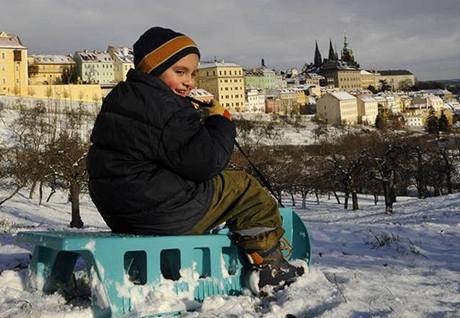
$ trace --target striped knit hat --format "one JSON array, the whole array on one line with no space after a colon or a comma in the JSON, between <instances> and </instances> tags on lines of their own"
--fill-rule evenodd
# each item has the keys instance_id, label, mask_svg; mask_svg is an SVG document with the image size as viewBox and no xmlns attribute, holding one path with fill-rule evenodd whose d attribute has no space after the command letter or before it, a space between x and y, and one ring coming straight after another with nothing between
<instances>
[{"instance_id":1,"label":"striped knit hat","mask_svg":"<svg viewBox=\"0 0 460 318\"><path fill-rule=\"evenodd\" d=\"M133 47L134 55L134 62L135 68L143 72L158 76L183 57L189 54L194 53L200 56L200 54L197 46L192 39L182 34L169 29L158 27L153 27L146 31L136 42Z\"/></svg>"}]
</instances>

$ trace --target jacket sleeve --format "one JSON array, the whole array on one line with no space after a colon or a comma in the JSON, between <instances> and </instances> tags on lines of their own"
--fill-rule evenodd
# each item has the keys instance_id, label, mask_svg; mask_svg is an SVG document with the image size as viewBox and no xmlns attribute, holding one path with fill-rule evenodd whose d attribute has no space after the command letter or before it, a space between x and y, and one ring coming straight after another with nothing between
<instances>
[{"instance_id":1,"label":"jacket sleeve","mask_svg":"<svg viewBox=\"0 0 460 318\"><path fill-rule=\"evenodd\" d=\"M164 127L160 141L158 152L159 161L171 170L185 178L199 182L210 179L222 171L228 163L232 154L235 141L236 131L234 123L222 116L213 116L207 117L202 123L200 120L200 113L191 107L190 108L184 107L172 114Z\"/></svg>"}]
</instances>

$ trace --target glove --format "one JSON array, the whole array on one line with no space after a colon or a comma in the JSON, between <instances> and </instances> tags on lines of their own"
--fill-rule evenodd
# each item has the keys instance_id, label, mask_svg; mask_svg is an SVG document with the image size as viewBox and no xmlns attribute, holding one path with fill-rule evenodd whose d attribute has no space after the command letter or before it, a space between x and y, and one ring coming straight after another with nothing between
<instances>
[{"instance_id":1,"label":"glove","mask_svg":"<svg viewBox=\"0 0 460 318\"><path fill-rule=\"evenodd\" d=\"M207 108L208 114L208 116L218 115L223 116L228 119L231 120L231 116L230 112L221 105L217 100L213 99L211 102L211 107Z\"/></svg>"}]
</instances>

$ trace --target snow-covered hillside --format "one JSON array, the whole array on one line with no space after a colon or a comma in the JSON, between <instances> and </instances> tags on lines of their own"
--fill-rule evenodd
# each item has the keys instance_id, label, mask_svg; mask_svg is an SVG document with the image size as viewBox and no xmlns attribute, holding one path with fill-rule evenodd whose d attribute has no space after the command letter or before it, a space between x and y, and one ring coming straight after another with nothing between
<instances>
[{"instance_id":1,"label":"snow-covered hillside","mask_svg":"<svg viewBox=\"0 0 460 318\"><path fill-rule=\"evenodd\" d=\"M312 238L313 256L310 272L288 288L262 300L248 294L237 297L215 297L208 299L196 311L187 313L184 317L400 317L460 317L460 194L421 200L401 197L395 207L395 215L390 216L383 214L382 202L374 207L372 198L360 197L361 211L348 210L324 197L319 206L311 199L305 209L296 209L308 226ZM0 317L92 317L89 307L70 305L59 295L42 295L28 291L24 286L31 247L17 243L14 238L17 231L38 230L70 230L67 226L70 220L70 208L64 195L53 197L52 202L39 205L21 193L0 207ZM82 202L82 217L86 225L85 231L108 230L88 197L83 197Z\"/></svg>"}]
</instances>

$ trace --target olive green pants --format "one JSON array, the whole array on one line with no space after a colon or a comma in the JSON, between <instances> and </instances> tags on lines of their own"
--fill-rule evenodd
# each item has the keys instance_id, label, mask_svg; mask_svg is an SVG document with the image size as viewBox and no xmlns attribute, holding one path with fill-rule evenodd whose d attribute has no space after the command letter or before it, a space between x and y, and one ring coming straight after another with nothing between
<instances>
[{"instance_id":1,"label":"olive green pants","mask_svg":"<svg viewBox=\"0 0 460 318\"><path fill-rule=\"evenodd\" d=\"M220 225L225 222L232 233L232 237L237 245L250 252L255 251L265 251L277 245L284 232L276 200L265 190L255 178L243 171L224 171L213 178L214 191L210 208L205 215L187 234L203 234Z\"/></svg>"}]
</instances>

